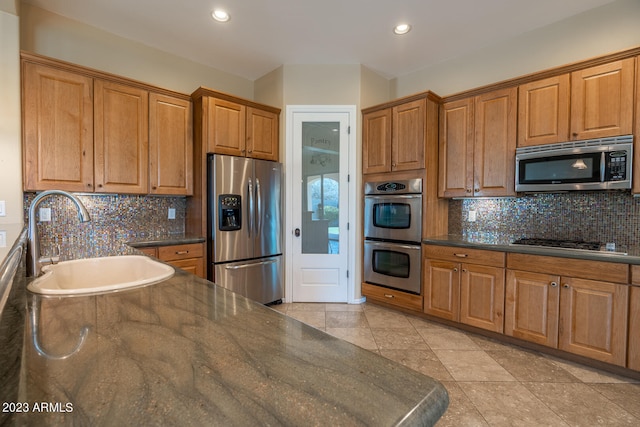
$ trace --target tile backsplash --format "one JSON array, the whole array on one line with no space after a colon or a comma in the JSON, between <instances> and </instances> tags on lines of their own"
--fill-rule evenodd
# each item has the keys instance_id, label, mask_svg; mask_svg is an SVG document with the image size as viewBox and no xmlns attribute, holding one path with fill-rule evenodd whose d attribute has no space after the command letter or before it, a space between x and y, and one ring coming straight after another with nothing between
<instances>
[{"instance_id":1,"label":"tile backsplash","mask_svg":"<svg viewBox=\"0 0 640 427\"><path fill-rule=\"evenodd\" d=\"M59 246L62 260L113 255L132 252L126 243L133 240L141 240L183 234L185 230L186 197L119 195L77 195L91 215L91 222L80 223L75 205L65 197L55 196L46 199L40 204L40 208L51 208L51 222L38 222L41 245L41 255L53 255ZM24 193L24 205L25 225L28 221L28 210L31 202L35 197L35 193ZM176 209L176 217L172 220L168 219L168 208Z\"/></svg>"},{"instance_id":2,"label":"tile backsplash","mask_svg":"<svg viewBox=\"0 0 640 427\"><path fill-rule=\"evenodd\" d=\"M594 241L604 243L613 242L619 247L640 246L640 198L635 198L628 192L578 192L551 194L534 194L515 198L467 199L449 201L449 234L479 236L512 240L524 237ZM471 209L477 211L477 220L473 222L468 221L468 213Z\"/></svg>"}]
</instances>

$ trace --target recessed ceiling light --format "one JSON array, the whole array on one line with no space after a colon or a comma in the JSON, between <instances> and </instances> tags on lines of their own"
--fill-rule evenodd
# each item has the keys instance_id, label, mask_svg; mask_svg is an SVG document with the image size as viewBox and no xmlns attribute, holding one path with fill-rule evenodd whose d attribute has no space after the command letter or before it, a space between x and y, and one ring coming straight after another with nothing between
<instances>
[{"instance_id":1,"label":"recessed ceiling light","mask_svg":"<svg viewBox=\"0 0 640 427\"><path fill-rule=\"evenodd\" d=\"M217 10L213 10L211 14L213 19L219 22L226 22L230 20L230 15L225 11L221 9L215 9Z\"/></svg>"},{"instance_id":2,"label":"recessed ceiling light","mask_svg":"<svg viewBox=\"0 0 640 427\"><path fill-rule=\"evenodd\" d=\"M393 32L397 35L402 35L408 33L411 29L411 25L407 24L398 24L393 30Z\"/></svg>"}]
</instances>

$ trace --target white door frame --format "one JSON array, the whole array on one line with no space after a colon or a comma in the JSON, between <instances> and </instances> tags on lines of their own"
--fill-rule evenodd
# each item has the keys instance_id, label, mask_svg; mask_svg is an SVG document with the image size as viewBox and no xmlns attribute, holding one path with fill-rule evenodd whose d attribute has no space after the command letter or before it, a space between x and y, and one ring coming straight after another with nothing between
<instances>
[{"instance_id":1,"label":"white door frame","mask_svg":"<svg viewBox=\"0 0 640 427\"><path fill-rule=\"evenodd\" d=\"M291 297L293 293L293 269L292 254L294 234L293 213L294 206L292 193L293 183L293 171L294 157L293 153L294 135L294 113L347 113L349 117L349 123L350 129L348 147L348 173L350 177L348 184L348 195L349 199L348 208L348 239L349 245L347 266L349 273L347 281L347 303L356 304L362 303L362 298L356 298L355 292L356 262L355 258L356 250L356 221L357 201L356 172L357 168L356 133L356 114L357 110L355 105L286 105L286 163L285 181L286 185L285 198L285 226L284 230L285 252L285 302L291 302Z\"/></svg>"}]
</instances>

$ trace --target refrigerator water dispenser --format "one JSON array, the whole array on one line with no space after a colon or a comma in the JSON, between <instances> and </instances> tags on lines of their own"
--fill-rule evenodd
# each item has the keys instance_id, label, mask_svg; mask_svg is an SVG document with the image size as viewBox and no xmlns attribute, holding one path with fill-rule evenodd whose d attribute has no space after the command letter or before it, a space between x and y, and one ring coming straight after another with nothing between
<instances>
[{"instance_id":1,"label":"refrigerator water dispenser","mask_svg":"<svg viewBox=\"0 0 640 427\"><path fill-rule=\"evenodd\" d=\"M236 194L221 194L218 199L219 219L219 231L232 231L241 229L242 225L241 212L241 196Z\"/></svg>"}]
</instances>

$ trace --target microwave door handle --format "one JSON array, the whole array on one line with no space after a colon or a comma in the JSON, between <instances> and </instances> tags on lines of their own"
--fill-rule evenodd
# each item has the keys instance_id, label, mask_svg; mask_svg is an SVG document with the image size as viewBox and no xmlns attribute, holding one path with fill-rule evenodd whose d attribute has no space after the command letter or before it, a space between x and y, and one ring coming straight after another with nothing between
<instances>
[{"instance_id":1,"label":"microwave door handle","mask_svg":"<svg viewBox=\"0 0 640 427\"><path fill-rule=\"evenodd\" d=\"M606 154L603 150L603 152L601 152L600 171L600 182L604 182L605 180L606 158Z\"/></svg>"}]
</instances>

